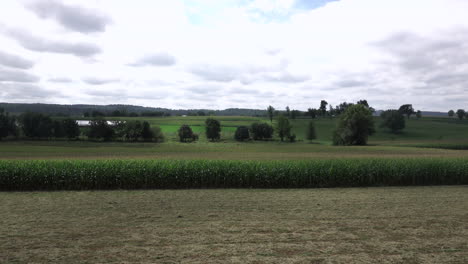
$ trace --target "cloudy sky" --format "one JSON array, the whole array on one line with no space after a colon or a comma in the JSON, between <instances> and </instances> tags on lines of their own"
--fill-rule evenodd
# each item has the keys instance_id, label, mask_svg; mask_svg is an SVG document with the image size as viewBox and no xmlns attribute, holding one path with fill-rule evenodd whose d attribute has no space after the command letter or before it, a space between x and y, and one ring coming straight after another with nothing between
<instances>
[{"instance_id":1,"label":"cloudy sky","mask_svg":"<svg viewBox=\"0 0 468 264\"><path fill-rule=\"evenodd\" d=\"M172 0L1 0L0 8L0 102L32 102L71 104L129 104L182 109L191 108L223 109L228 108L265 108L270 104L280 109L288 106L302 110L318 106L321 99L325 99L332 105L366 99L377 109L397 108L404 103L412 103L416 109L445 111L449 109L468 108L468 0Z\"/></svg>"}]
</instances>

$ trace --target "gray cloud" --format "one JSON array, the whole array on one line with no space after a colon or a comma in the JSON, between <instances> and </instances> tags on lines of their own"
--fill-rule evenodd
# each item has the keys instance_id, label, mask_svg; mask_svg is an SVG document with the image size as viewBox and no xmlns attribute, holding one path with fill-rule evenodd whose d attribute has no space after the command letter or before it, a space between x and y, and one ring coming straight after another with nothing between
<instances>
[{"instance_id":1,"label":"gray cloud","mask_svg":"<svg viewBox=\"0 0 468 264\"><path fill-rule=\"evenodd\" d=\"M28 32L22 30L16 29L6 29L6 34L12 37L23 47L29 50L40 52L45 52L67 54L71 54L80 57L87 57L95 55L101 52L101 49L97 45L89 43L72 43L60 41L47 40L33 35Z\"/></svg>"},{"instance_id":2,"label":"gray cloud","mask_svg":"<svg viewBox=\"0 0 468 264\"><path fill-rule=\"evenodd\" d=\"M18 101L30 99L41 99L48 98L61 95L59 92L45 89L39 86L30 84L18 83L0 83L0 98L3 100L7 100Z\"/></svg>"},{"instance_id":3,"label":"gray cloud","mask_svg":"<svg viewBox=\"0 0 468 264\"><path fill-rule=\"evenodd\" d=\"M14 68L23 69L29 69L33 67L34 63L31 61L18 56L0 51L0 65L1 65Z\"/></svg>"},{"instance_id":4,"label":"gray cloud","mask_svg":"<svg viewBox=\"0 0 468 264\"><path fill-rule=\"evenodd\" d=\"M106 27L112 20L106 15L103 14L96 10L84 8L79 6L69 5L53 0L43 0L41 1L35 1L26 5L27 8L43 19L53 19L66 28L75 31L83 33L102 32L106 31Z\"/></svg>"},{"instance_id":5,"label":"gray cloud","mask_svg":"<svg viewBox=\"0 0 468 264\"><path fill-rule=\"evenodd\" d=\"M39 81L40 79L39 77L28 73L23 71L13 70L2 68L0 66L0 81L3 82L10 82L31 83L35 83Z\"/></svg>"},{"instance_id":6,"label":"gray cloud","mask_svg":"<svg viewBox=\"0 0 468 264\"><path fill-rule=\"evenodd\" d=\"M131 64L128 65L131 66L138 67L147 66L171 66L176 64L176 60L175 57L167 53L156 53L158 54L154 54L146 56Z\"/></svg>"},{"instance_id":7,"label":"gray cloud","mask_svg":"<svg viewBox=\"0 0 468 264\"><path fill-rule=\"evenodd\" d=\"M222 86L213 84L205 84L201 85L195 85L189 86L184 88L184 90L188 91L194 94L204 95L208 95L216 93L218 93L223 90Z\"/></svg>"},{"instance_id":8,"label":"gray cloud","mask_svg":"<svg viewBox=\"0 0 468 264\"><path fill-rule=\"evenodd\" d=\"M119 79L110 79L100 78L92 77L82 78L83 82L84 82L91 85L102 85L112 83L119 82Z\"/></svg>"},{"instance_id":9,"label":"gray cloud","mask_svg":"<svg viewBox=\"0 0 468 264\"><path fill-rule=\"evenodd\" d=\"M72 83L73 81L72 79L68 78L63 78L57 77L59 78L52 78L48 79L48 82L59 83Z\"/></svg>"}]
</instances>

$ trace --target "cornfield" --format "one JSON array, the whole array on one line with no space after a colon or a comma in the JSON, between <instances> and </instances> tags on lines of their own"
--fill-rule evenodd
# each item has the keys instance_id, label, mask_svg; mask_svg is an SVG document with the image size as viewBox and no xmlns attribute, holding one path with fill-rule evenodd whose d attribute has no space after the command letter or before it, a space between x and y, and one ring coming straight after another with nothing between
<instances>
[{"instance_id":1,"label":"cornfield","mask_svg":"<svg viewBox=\"0 0 468 264\"><path fill-rule=\"evenodd\" d=\"M173 189L196 188L310 188L333 187L384 186L436 185L451 185L468 184L468 163L466 159L390 159L377 158L369 159L320 160L306 161L263 161L259 162L233 161L220 161L196 160L192 161L172 160L108 160L86 161L75 160L71 161L0 161L0 191L64 190L98 190L121 189Z\"/></svg>"}]
</instances>

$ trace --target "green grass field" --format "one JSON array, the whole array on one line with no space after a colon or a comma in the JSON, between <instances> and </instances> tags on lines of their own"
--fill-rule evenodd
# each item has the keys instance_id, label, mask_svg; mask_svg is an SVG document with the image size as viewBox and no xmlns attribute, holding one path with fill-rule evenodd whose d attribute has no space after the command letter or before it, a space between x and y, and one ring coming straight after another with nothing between
<instances>
[{"instance_id":1,"label":"green grass field","mask_svg":"<svg viewBox=\"0 0 468 264\"><path fill-rule=\"evenodd\" d=\"M126 120L148 120L151 124L160 126L166 137L166 141L160 144L146 143L128 143L116 142L108 143L53 141L17 141L0 142L0 159L129 159L193 159L258 160L300 160L330 158L357 157L462 157L468 156L464 149L468 148L468 121L462 121L446 118L425 117L420 120L410 119L403 133L395 135L378 126L379 118L375 118L377 126L377 133L369 138L369 146L357 147L341 147L331 146L331 135L336 123L336 119L315 119L318 137L312 144L304 140L305 130L309 119L300 119L292 121L293 125L293 132L297 134L299 141L295 143L282 143L277 140L270 142L236 142L232 137L237 126L248 125L257 121L269 122L268 120L254 117L216 117L222 122L222 138L220 142L208 142L204 134L204 122L207 117L181 117L147 118L126 118ZM200 141L193 143L177 143L177 129L183 124L190 124L195 132L200 134Z\"/></svg>"},{"instance_id":2,"label":"green grass field","mask_svg":"<svg viewBox=\"0 0 468 264\"><path fill-rule=\"evenodd\" d=\"M358 188L336 189L280 190L211 190L66 192L0 193L0 263L353 263L468 263L468 187L411 187L406 188Z\"/></svg>"}]
</instances>

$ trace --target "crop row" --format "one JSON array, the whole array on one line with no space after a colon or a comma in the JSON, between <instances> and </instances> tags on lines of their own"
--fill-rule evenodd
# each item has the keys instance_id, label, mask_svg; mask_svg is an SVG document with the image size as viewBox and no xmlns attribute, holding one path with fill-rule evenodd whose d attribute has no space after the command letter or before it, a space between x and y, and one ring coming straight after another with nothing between
<instances>
[{"instance_id":1,"label":"crop row","mask_svg":"<svg viewBox=\"0 0 468 264\"><path fill-rule=\"evenodd\" d=\"M235 161L212 161L196 160L192 161L168 160L159 161L143 160L52 161L0 161L0 191L51 190L91 190L126 189L172 189L195 188L305 188L328 187L385 186L436 185L451 185L468 184L468 163L466 159L389 159L378 158L372 159L323 160L303 161L267 161L257 162Z\"/></svg>"}]
</instances>

